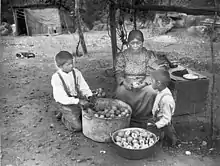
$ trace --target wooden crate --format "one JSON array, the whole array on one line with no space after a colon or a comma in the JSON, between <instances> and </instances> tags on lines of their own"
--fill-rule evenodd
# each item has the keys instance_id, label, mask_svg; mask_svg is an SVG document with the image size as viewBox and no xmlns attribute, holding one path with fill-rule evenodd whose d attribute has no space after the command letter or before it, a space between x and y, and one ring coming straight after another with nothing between
<instances>
[{"instance_id":1,"label":"wooden crate","mask_svg":"<svg viewBox=\"0 0 220 166\"><path fill-rule=\"evenodd\" d=\"M204 76L200 75L201 77L200 79L196 80L189 80L181 79L174 77L173 78L171 74L172 81L169 87L171 90L174 96L176 103L176 108L174 117L175 116L189 114L199 113L200 112L204 112L206 109L206 104L208 95L209 87L209 79Z\"/></svg>"}]
</instances>

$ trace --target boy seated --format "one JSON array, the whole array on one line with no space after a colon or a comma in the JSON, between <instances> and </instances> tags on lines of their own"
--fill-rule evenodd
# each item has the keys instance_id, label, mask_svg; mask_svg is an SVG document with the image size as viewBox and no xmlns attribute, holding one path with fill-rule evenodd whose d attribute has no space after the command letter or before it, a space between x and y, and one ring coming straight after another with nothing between
<instances>
[{"instance_id":1,"label":"boy seated","mask_svg":"<svg viewBox=\"0 0 220 166\"><path fill-rule=\"evenodd\" d=\"M167 86L168 86L171 80L170 75L168 71L163 69L159 69L154 71L151 73L152 84L152 88L156 90L157 90L157 96L156 96L152 111L153 116L152 123L148 123L148 125L152 126L157 129L156 130L160 132L160 136L162 140L165 137L169 139L170 140L172 145L176 145L177 141L176 133L174 128L171 122L172 121L172 117L174 113L175 109L175 101L173 97L171 92Z\"/></svg>"},{"instance_id":2,"label":"boy seated","mask_svg":"<svg viewBox=\"0 0 220 166\"><path fill-rule=\"evenodd\" d=\"M56 102L60 104L61 108L60 107L61 115L61 119L64 124L69 130L76 131L81 131L82 129L81 118L80 120L81 114L81 110L80 105L84 105L88 104L87 100L91 95L92 97L92 93L88 85L84 79L81 73L78 69L74 68L73 58L72 54L66 51L60 51L55 57L55 63L58 69L56 73L54 73L51 80L51 84L53 88L53 95Z\"/></svg>"}]
</instances>

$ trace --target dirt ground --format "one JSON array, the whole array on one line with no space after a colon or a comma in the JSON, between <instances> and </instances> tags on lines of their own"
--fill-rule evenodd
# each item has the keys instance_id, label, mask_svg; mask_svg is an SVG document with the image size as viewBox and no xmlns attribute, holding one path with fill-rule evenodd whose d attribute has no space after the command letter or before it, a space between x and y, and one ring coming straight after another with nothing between
<instances>
[{"instance_id":1,"label":"dirt ground","mask_svg":"<svg viewBox=\"0 0 220 166\"><path fill-rule=\"evenodd\" d=\"M220 159L219 155L220 143L216 142L215 147L211 149L206 145L209 128L208 123L209 114L205 113L199 116L183 118L177 129L180 137L183 142L179 148L167 148L159 149L153 158L137 161L132 161L122 158L116 154L111 144L96 143L84 137L82 133L72 133L66 130L62 123L56 120L55 115L57 108L56 104L52 96L52 88L50 82L51 76L56 70L53 60L54 55L61 50L66 50L71 51L75 49L77 37L70 35L62 35L51 37L42 36L34 37L7 37L3 38L1 44L0 71L0 85L1 131L1 166L32 166L36 165L45 166L87 166L91 165L98 166L156 166L215 166L219 165ZM106 32L96 32L92 33L86 33L85 37L89 53L88 57L77 58L77 67L81 70L89 85L93 89L103 87L111 94L114 89L114 79L106 75L105 70L111 68L112 64L112 60L110 44L110 40ZM182 57L178 57L183 64L200 71L210 77L209 68L210 61L206 60L209 55L209 43L202 38L173 33L168 36L173 40L166 41L167 35L162 38L149 38L146 42L146 47L157 50L174 51L181 53ZM16 52L29 51L36 54L36 58L24 59L16 58ZM215 48L219 56L220 51L217 42ZM217 84L219 88L220 82L219 74L217 74ZM184 154L187 150L191 152L191 155ZM215 103L220 103L218 96ZM145 36L147 39L147 32Z\"/></svg>"}]
</instances>

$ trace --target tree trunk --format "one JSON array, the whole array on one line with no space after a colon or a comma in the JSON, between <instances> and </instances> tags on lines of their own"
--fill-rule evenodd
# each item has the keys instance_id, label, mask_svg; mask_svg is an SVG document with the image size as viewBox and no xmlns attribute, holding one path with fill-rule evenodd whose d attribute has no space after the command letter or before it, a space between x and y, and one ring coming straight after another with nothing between
<instances>
[{"instance_id":1,"label":"tree trunk","mask_svg":"<svg viewBox=\"0 0 220 166\"><path fill-rule=\"evenodd\" d=\"M215 26L217 19L217 11L215 14L214 20L212 26L210 38L211 57L212 69L211 67L212 76L211 93L211 99L210 99L211 101L210 106L211 111L210 115L211 113L210 120L210 132L211 130L210 134L212 143L211 143L213 147L213 142L215 138L214 137L215 133L214 132L214 118L215 106L214 108L215 104L214 105L215 97L215 86L216 82L215 69L215 60L213 41L215 37ZM217 4L215 0L215 5L217 8Z\"/></svg>"},{"instance_id":2,"label":"tree trunk","mask_svg":"<svg viewBox=\"0 0 220 166\"><path fill-rule=\"evenodd\" d=\"M83 51L84 55L88 53L87 50L87 48L85 42L84 37L81 26L81 19L79 9L79 4L80 4L79 0L75 0L75 9L76 23L78 31L79 38Z\"/></svg>"},{"instance_id":3,"label":"tree trunk","mask_svg":"<svg viewBox=\"0 0 220 166\"><path fill-rule=\"evenodd\" d=\"M168 0L168 6L171 6L171 0ZM166 17L167 15L168 11L167 13L166 11Z\"/></svg>"},{"instance_id":4,"label":"tree trunk","mask_svg":"<svg viewBox=\"0 0 220 166\"><path fill-rule=\"evenodd\" d=\"M134 30L137 30L137 11L138 10L134 9L133 13L134 11L133 16ZM134 6L138 4L138 1L136 0L132 0L132 5Z\"/></svg>"},{"instance_id":5,"label":"tree trunk","mask_svg":"<svg viewBox=\"0 0 220 166\"><path fill-rule=\"evenodd\" d=\"M115 6L112 4L109 5L109 10L110 24L111 40L112 49L113 63L113 70L115 71L116 62L117 48L117 43L116 28L116 17L115 19L116 10Z\"/></svg>"}]
</instances>

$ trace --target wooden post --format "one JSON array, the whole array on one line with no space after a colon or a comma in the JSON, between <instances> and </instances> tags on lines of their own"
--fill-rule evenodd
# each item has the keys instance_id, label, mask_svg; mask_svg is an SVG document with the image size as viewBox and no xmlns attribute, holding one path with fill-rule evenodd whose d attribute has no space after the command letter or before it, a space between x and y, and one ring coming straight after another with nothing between
<instances>
[{"instance_id":1,"label":"wooden post","mask_svg":"<svg viewBox=\"0 0 220 166\"><path fill-rule=\"evenodd\" d=\"M133 16L133 24L134 22L133 26L134 24L134 30L137 30L137 22L136 24L137 20L137 9L134 9L133 13L134 11ZM137 2L136 0L132 0L132 5L135 6Z\"/></svg>"},{"instance_id":2,"label":"wooden post","mask_svg":"<svg viewBox=\"0 0 220 166\"><path fill-rule=\"evenodd\" d=\"M215 138L214 137L214 113L215 107L214 103L215 97L215 86L216 82L215 69L215 59L214 50L213 41L215 37L215 26L217 19L217 12L215 12L214 20L212 26L210 38L211 57L211 64L212 64L211 68L212 76L211 93L211 97L210 101L211 100L210 106L211 111L210 116L211 114L210 119L210 129L211 133L210 131L211 140L212 142L211 143L213 147L213 142ZM216 8L217 6L217 4L216 0L214 1L215 3Z\"/></svg>"},{"instance_id":3,"label":"wooden post","mask_svg":"<svg viewBox=\"0 0 220 166\"><path fill-rule=\"evenodd\" d=\"M15 32L16 30L15 35L16 37L18 34L18 29L17 16L17 9L16 9L11 10L13 11L13 15L15 27Z\"/></svg>"},{"instance_id":4,"label":"wooden post","mask_svg":"<svg viewBox=\"0 0 220 166\"><path fill-rule=\"evenodd\" d=\"M75 8L76 22L78 29L79 38L83 51L83 52L85 56L88 52L87 53L87 48L85 42L84 37L81 26L81 19L79 9L79 4L80 4L79 0L75 0Z\"/></svg>"},{"instance_id":5,"label":"wooden post","mask_svg":"<svg viewBox=\"0 0 220 166\"><path fill-rule=\"evenodd\" d=\"M31 36L28 25L27 12L24 8L24 14L26 27L27 32L27 36Z\"/></svg>"},{"instance_id":6,"label":"wooden post","mask_svg":"<svg viewBox=\"0 0 220 166\"><path fill-rule=\"evenodd\" d=\"M168 6L171 6L171 0L168 0ZM167 16L167 11L166 13L166 18Z\"/></svg>"},{"instance_id":7,"label":"wooden post","mask_svg":"<svg viewBox=\"0 0 220 166\"><path fill-rule=\"evenodd\" d=\"M1 0L0 1L0 25L1 23L1 11L2 5Z\"/></svg>"},{"instance_id":8,"label":"wooden post","mask_svg":"<svg viewBox=\"0 0 220 166\"><path fill-rule=\"evenodd\" d=\"M115 19L116 15L115 17L116 13L116 9L114 5L112 4L110 4L109 7L110 24L110 28L111 40L112 49L113 63L113 71L115 71L116 62L117 50L117 43L116 28L116 17Z\"/></svg>"}]
</instances>

